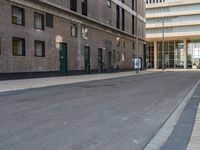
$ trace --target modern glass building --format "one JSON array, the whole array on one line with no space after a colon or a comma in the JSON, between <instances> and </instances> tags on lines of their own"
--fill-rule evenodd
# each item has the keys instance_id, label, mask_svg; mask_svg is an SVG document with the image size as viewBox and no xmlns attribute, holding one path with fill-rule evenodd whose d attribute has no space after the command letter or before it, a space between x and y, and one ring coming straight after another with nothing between
<instances>
[{"instance_id":1,"label":"modern glass building","mask_svg":"<svg viewBox=\"0 0 200 150\"><path fill-rule=\"evenodd\" d=\"M146 51L146 63L148 68L153 68L158 69L162 67L162 59L164 59L164 64L166 68L180 68L185 69L189 68L196 69L200 69L200 0L189 0L191 1L185 0L146 0L146 15L147 21L146 30L147 34L146 36L148 43ZM164 36L164 58L162 58L162 40Z\"/></svg>"}]
</instances>

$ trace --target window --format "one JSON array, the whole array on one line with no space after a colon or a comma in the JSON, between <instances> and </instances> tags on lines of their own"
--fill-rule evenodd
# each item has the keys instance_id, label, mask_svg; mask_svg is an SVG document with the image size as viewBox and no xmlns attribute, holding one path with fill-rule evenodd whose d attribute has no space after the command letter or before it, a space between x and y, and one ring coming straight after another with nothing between
<instances>
[{"instance_id":1,"label":"window","mask_svg":"<svg viewBox=\"0 0 200 150\"><path fill-rule=\"evenodd\" d=\"M126 46L125 40L123 39L121 39L122 47L125 48Z\"/></svg>"},{"instance_id":2,"label":"window","mask_svg":"<svg viewBox=\"0 0 200 150\"><path fill-rule=\"evenodd\" d=\"M118 28L119 30L120 26L120 8L118 4L116 7L116 28Z\"/></svg>"},{"instance_id":3,"label":"window","mask_svg":"<svg viewBox=\"0 0 200 150\"><path fill-rule=\"evenodd\" d=\"M81 0L82 2L82 13L83 15L87 16L87 0Z\"/></svg>"},{"instance_id":4,"label":"window","mask_svg":"<svg viewBox=\"0 0 200 150\"><path fill-rule=\"evenodd\" d=\"M125 31L125 11L126 10L122 9L122 23L121 21L122 25L121 23L122 31Z\"/></svg>"},{"instance_id":5,"label":"window","mask_svg":"<svg viewBox=\"0 0 200 150\"><path fill-rule=\"evenodd\" d=\"M24 10L25 9L14 6L12 6L12 23L15 24L24 26L25 24L25 15Z\"/></svg>"},{"instance_id":6,"label":"window","mask_svg":"<svg viewBox=\"0 0 200 150\"><path fill-rule=\"evenodd\" d=\"M34 43L35 47L35 56L38 57L45 57L45 42L43 41L35 41L35 45Z\"/></svg>"},{"instance_id":7,"label":"window","mask_svg":"<svg viewBox=\"0 0 200 150\"><path fill-rule=\"evenodd\" d=\"M82 38L86 39L87 41L88 37L88 28L86 27L82 27Z\"/></svg>"},{"instance_id":8,"label":"window","mask_svg":"<svg viewBox=\"0 0 200 150\"><path fill-rule=\"evenodd\" d=\"M111 0L107 0L107 6L110 7L111 7Z\"/></svg>"},{"instance_id":9,"label":"window","mask_svg":"<svg viewBox=\"0 0 200 150\"><path fill-rule=\"evenodd\" d=\"M117 47L120 47L120 40L117 40Z\"/></svg>"},{"instance_id":10,"label":"window","mask_svg":"<svg viewBox=\"0 0 200 150\"><path fill-rule=\"evenodd\" d=\"M52 28L53 28L54 24L53 19L53 15L51 14L46 13L46 26Z\"/></svg>"},{"instance_id":11,"label":"window","mask_svg":"<svg viewBox=\"0 0 200 150\"><path fill-rule=\"evenodd\" d=\"M136 42L132 43L132 49L135 50L135 43Z\"/></svg>"},{"instance_id":12,"label":"window","mask_svg":"<svg viewBox=\"0 0 200 150\"><path fill-rule=\"evenodd\" d=\"M113 62L117 61L116 60L116 50L114 48L113 53Z\"/></svg>"},{"instance_id":13,"label":"window","mask_svg":"<svg viewBox=\"0 0 200 150\"><path fill-rule=\"evenodd\" d=\"M13 46L13 55L16 56L25 56L25 39L13 37L13 44L12 42Z\"/></svg>"},{"instance_id":14,"label":"window","mask_svg":"<svg viewBox=\"0 0 200 150\"><path fill-rule=\"evenodd\" d=\"M117 52L117 61L120 61L120 58L121 56L119 52Z\"/></svg>"},{"instance_id":15,"label":"window","mask_svg":"<svg viewBox=\"0 0 200 150\"><path fill-rule=\"evenodd\" d=\"M122 53L122 59L120 60L125 61L125 53Z\"/></svg>"},{"instance_id":16,"label":"window","mask_svg":"<svg viewBox=\"0 0 200 150\"><path fill-rule=\"evenodd\" d=\"M77 37L78 33L78 29L76 24L71 24L71 36L73 37Z\"/></svg>"},{"instance_id":17,"label":"window","mask_svg":"<svg viewBox=\"0 0 200 150\"><path fill-rule=\"evenodd\" d=\"M110 26L111 26L111 20L106 20L106 24Z\"/></svg>"},{"instance_id":18,"label":"window","mask_svg":"<svg viewBox=\"0 0 200 150\"><path fill-rule=\"evenodd\" d=\"M70 0L70 9L74 11L77 11L77 0Z\"/></svg>"},{"instance_id":19,"label":"window","mask_svg":"<svg viewBox=\"0 0 200 150\"><path fill-rule=\"evenodd\" d=\"M133 14L132 17L132 34L135 35L135 18Z\"/></svg>"},{"instance_id":20,"label":"window","mask_svg":"<svg viewBox=\"0 0 200 150\"><path fill-rule=\"evenodd\" d=\"M34 25L35 29L45 30L44 29L44 15L43 14L35 13L34 14Z\"/></svg>"}]
</instances>

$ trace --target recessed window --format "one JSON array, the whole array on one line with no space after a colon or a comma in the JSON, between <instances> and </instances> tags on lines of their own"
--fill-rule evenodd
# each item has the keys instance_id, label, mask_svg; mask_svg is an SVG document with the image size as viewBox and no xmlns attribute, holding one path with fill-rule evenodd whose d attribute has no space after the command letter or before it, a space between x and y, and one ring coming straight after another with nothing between
<instances>
[{"instance_id":1,"label":"recessed window","mask_svg":"<svg viewBox=\"0 0 200 150\"><path fill-rule=\"evenodd\" d=\"M38 57L45 57L45 42L43 41L35 41L35 56Z\"/></svg>"},{"instance_id":2,"label":"recessed window","mask_svg":"<svg viewBox=\"0 0 200 150\"><path fill-rule=\"evenodd\" d=\"M13 44L12 42L13 46L13 51L12 51L14 56L25 56L25 39L21 38L19 38L13 37Z\"/></svg>"},{"instance_id":3,"label":"recessed window","mask_svg":"<svg viewBox=\"0 0 200 150\"><path fill-rule=\"evenodd\" d=\"M77 29L78 31L78 29L76 24L71 24L71 36L73 37L77 37L78 33Z\"/></svg>"},{"instance_id":4,"label":"recessed window","mask_svg":"<svg viewBox=\"0 0 200 150\"><path fill-rule=\"evenodd\" d=\"M53 16L54 15L46 13L46 26L52 28L53 28L54 25Z\"/></svg>"},{"instance_id":5,"label":"recessed window","mask_svg":"<svg viewBox=\"0 0 200 150\"><path fill-rule=\"evenodd\" d=\"M106 20L106 24L110 26L111 26L111 20Z\"/></svg>"},{"instance_id":6,"label":"recessed window","mask_svg":"<svg viewBox=\"0 0 200 150\"><path fill-rule=\"evenodd\" d=\"M116 50L114 48L113 53L113 57L112 58L114 63L116 60Z\"/></svg>"},{"instance_id":7,"label":"recessed window","mask_svg":"<svg viewBox=\"0 0 200 150\"><path fill-rule=\"evenodd\" d=\"M107 0L107 6L110 7L111 7L111 0Z\"/></svg>"},{"instance_id":8,"label":"recessed window","mask_svg":"<svg viewBox=\"0 0 200 150\"><path fill-rule=\"evenodd\" d=\"M88 28L86 27L82 27L82 38L86 39L87 41L88 37Z\"/></svg>"},{"instance_id":9,"label":"recessed window","mask_svg":"<svg viewBox=\"0 0 200 150\"><path fill-rule=\"evenodd\" d=\"M34 13L34 25L35 29L45 30L44 29L44 15L39 13Z\"/></svg>"},{"instance_id":10,"label":"recessed window","mask_svg":"<svg viewBox=\"0 0 200 150\"><path fill-rule=\"evenodd\" d=\"M119 52L117 52L117 61L120 61L120 58L121 56Z\"/></svg>"},{"instance_id":11,"label":"recessed window","mask_svg":"<svg viewBox=\"0 0 200 150\"><path fill-rule=\"evenodd\" d=\"M125 53L122 53L122 59L120 60L125 61Z\"/></svg>"},{"instance_id":12,"label":"recessed window","mask_svg":"<svg viewBox=\"0 0 200 150\"><path fill-rule=\"evenodd\" d=\"M122 47L125 48L126 46L125 40L123 39L121 39Z\"/></svg>"},{"instance_id":13,"label":"recessed window","mask_svg":"<svg viewBox=\"0 0 200 150\"><path fill-rule=\"evenodd\" d=\"M81 0L82 4L82 14L86 16L87 16L88 11L87 8L88 10L87 6L88 8L87 4L87 0Z\"/></svg>"},{"instance_id":14,"label":"recessed window","mask_svg":"<svg viewBox=\"0 0 200 150\"><path fill-rule=\"evenodd\" d=\"M132 43L132 49L135 50L135 43L136 42Z\"/></svg>"},{"instance_id":15,"label":"recessed window","mask_svg":"<svg viewBox=\"0 0 200 150\"><path fill-rule=\"evenodd\" d=\"M25 24L25 16L24 9L19 7L13 6L12 7L12 22L13 24L22 25L24 26Z\"/></svg>"},{"instance_id":16,"label":"recessed window","mask_svg":"<svg viewBox=\"0 0 200 150\"><path fill-rule=\"evenodd\" d=\"M77 0L70 0L70 9L74 11L77 11Z\"/></svg>"}]
</instances>

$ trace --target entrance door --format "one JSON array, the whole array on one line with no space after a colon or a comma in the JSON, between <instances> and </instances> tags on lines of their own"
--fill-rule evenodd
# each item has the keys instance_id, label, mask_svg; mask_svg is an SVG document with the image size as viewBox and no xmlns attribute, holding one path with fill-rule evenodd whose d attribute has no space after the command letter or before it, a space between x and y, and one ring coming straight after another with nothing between
<instances>
[{"instance_id":1,"label":"entrance door","mask_svg":"<svg viewBox=\"0 0 200 150\"><path fill-rule=\"evenodd\" d=\"M59 43L59 47L60 61L60 71L63 75L67 75L68 71L68 66L67 51L67 43Z\"/></svg>"},{"instance_id":2,"label":"entrance door","mask_svg":"<svg viewBox=\"0 0 200 150\"><path fill-rule=\"evenodd\" d=\"M90 72L90 47L86 46L84 48L84 67L85 65L84 69L85 73L89 74Z\"/></svg>"},{"instance_id":3,"label":"entrance door","mask_svg":"<svg viewBox=\"0 0 200 150\"><path fill-rule=\"evenodd\" d=\"M99 48L98 51L98 62L99 70L98 68L99 72L99 73L103 73L103 52L102 48Z\"/></svg>"},{"instance_id":4,"label":"entrance door","mask_svg":"<svg viewBox=\"0 0 200 150\"><path fill-rule=\"evenodd\" d=\"M112 53L110 52L108 52L108 66L110 69L112 65L111 61L112 63Z\"/></svg>"}]
</instances>

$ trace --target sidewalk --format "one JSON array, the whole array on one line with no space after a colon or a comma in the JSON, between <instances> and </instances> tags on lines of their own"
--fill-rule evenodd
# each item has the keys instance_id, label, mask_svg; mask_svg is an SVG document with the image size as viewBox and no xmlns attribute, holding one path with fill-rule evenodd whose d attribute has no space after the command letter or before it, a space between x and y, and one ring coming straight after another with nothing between
<instances>
[{"instance_id":1,"label":"sidewalk","mask_svg":"<svg viewBox=\"0 0 200 150\"><path fill-rule=\"evenodd\" d=\"M200 86L198 85L190 100L182 113L177 124L176 125L173 132L172 133L165 144L162 146L161 150L199 150L200 148Z\"/></svg>"},{"instance_id":2,"label":"sidewalk","mask_svg":"<svg viewBox=\"0 0 200 150\"><path fill-rule=\"evenodd\" d=\"M82 82L98 80L101 80L114 78L130 76L134 75L140 75L154 73L161 72L159 71L154 71L148 70L150 71L140 71L139 74L135 74L137 73L135 71L125 72L114 73L98 74L87 75L69 76L56 77L40 78L28 79L12 80L0 81L0 92L4 92L20 90L26 89L37 88L52 86L58 85L62 85L75 83Z\"/></svg>"}]
</instances>

